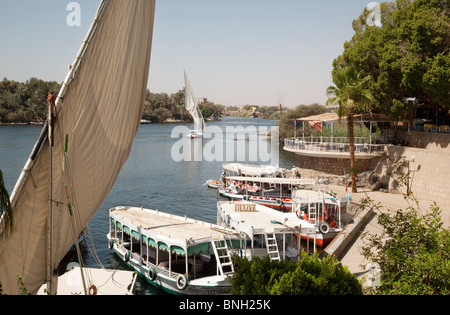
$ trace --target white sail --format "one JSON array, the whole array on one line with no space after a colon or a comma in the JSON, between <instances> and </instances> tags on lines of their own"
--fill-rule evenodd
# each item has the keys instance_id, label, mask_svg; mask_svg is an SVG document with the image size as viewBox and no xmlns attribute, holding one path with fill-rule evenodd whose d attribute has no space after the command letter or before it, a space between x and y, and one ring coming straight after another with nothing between
<instances>
[{"instance_id":1,"label":"white sail","mask_svg":"<svg viewBox=\"0 0 450 315\"><path fill-rule=\"evenodd\" d=\"M31 157L24 169L12 197L14 216L14 231L4 240L0 240L0 281L6 294L18 294L17 275L21 277L28 291L34 294L47 279L47 270L55 270L77 236L73 235L69 204L72 211L77 234L81 232L107 197L128 158L140 122L148 79L155 8L155 0L103 0L87 37L74 63L57 101L52 153L52 194L49 193L49 149L47 143L43 144L36 156ZM52 196L52 219L48 221L49 207L49 195ZM48 242L48 228L53 232L52 242ZM64 149L66 136L68 140L68 150L65 156Z\"/></svg>"},{"instance_id":2,"label":"white sail","mask_svg":"<svg viewBox=\"0 0 450 315\"><path fill-rule=\"evenodd\" d=\"M205 121L201 111L200 111L198 103L191 85L186 73L187 72L184 73L185 77L185 98L186 108L193 118L194 122L194 130L202 133L205 131L206 127Z\"/></svg>"}]
</instances>

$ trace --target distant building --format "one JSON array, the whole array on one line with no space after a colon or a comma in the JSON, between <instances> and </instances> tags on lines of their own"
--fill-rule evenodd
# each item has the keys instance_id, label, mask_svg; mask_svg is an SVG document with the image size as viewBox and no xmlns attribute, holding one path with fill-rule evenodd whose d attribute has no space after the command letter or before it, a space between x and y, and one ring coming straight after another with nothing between
<instances>
[{"instance_id":1,"label":"distant building","mask_svg":"<svg viewBox=\"0 0 450 315\"><path fill-rule=\"evenodd\" d=\"M208 99L206 98L198 98L197 100L198 104L204 104L208 102Z\"/></svg>"}]
</instances>

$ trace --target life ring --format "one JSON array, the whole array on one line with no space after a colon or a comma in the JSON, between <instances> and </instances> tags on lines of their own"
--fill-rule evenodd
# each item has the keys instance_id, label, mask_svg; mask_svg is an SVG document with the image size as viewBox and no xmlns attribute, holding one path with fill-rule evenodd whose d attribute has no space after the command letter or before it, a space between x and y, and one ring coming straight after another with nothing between
<instances>
[{"instance_id":1,"label":"life ring","mask_svg":"<svg viewBox=\"0 0 450 315\"><path fill-rule=\"evenodd\" d=\"M278 206L281 206L283 204L283 200L279 199L277 199L276 202Z\"/></svg>"},{"instance_id":2,"label":"life ring","mask_svg":"<svg viewBox=\"0 0 450 315\"><path fill-rule=\"evenodd\" d=\"M328 223L325 222L321 224L319 228L320 232L324 234L326 234L330 231L330 227Z\"/></svg>"},{"instance_id":3,"label":"life ring","mask_svg":"<svg viewBox=\"0 0 450 315\"><path fill-rule=\"evenodd\" d=\"M148 277L151 281L155 281L156 280L157 274L156 269L154 267L150 267L152 268L149 268L148 273Z\"/></svg>"},{"instance_id":4,"label":"life ring","mask_svg":"<svg viewBox=\"0 0 450 315\"><path fill-rule=\"evenodd\" d=\"M242 199L245 201L249 200L248 199L248 198L245 194L245 197L244 195Z\"/></svg>"},{"instance_id":5,"label":"life ring","mask_svg":"<svg viewBox=\"0 0 450 315\"><path fill-rule=\"evenodd\" d=\"M130 258L131 254L130 256L130 251L129 250L125 253L124 260L126 262L128 262Z\"/></svg>"},{"instance_id":6,"label":"life ring","mask_svg":"<svg viewBox=\"0 0 450 315\"><path fill-rule=\"evenodd\" d=\"M180 290L184 290L187 286L188 280L186 276L184 275L179 275L176 280L176 284L178 289Z\"/></svg>"},{"instance_id":7,"label":"life ring","mask_svg":"<svg viewBox=\"0 0 450 315\"><path fill-rule=\"evenodd\" d=\"M114 245L114 239L110 239L109 244L108 242L108 247L109 249L113 249Z\"/></svg>"},{"instance_id":8,"label":"life ring","mask_svg":"<svg viewBox=\"0 0 450 315\"><path fill-rule=\"evenodd\" d=\"M98 291L96 286L95 285L91 285L88 290L88 294L91 296L96 296Z\"/></svg>"}]
</instances>

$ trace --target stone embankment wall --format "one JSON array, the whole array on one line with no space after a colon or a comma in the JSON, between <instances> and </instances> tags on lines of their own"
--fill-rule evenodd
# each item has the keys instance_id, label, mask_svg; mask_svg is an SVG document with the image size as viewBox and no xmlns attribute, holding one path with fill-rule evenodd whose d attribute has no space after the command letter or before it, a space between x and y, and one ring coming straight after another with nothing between
<instances>
[{"instance_id":1,"label":"stone embankment wall","mask_svg":"<svg viewBox=\"0 0 450 315\"><path fill-rule=\"evenodd\" d=\"M393 147L389 148L387 153L389 156L404 157L409 161L410 181L410 188L417 198L440 202L450 205L450 134L440 134L417 132L397 131L397 139L408 141L408 147ZM379 174L389 169L388 163L386 161L377 166L376 171Z\"/></svg>"},{"instance_id":2,"label":"stone embankment wall","mask_svg":"<svg viewBox=\"0 0 450 315\"><path fill-rule=\"evenodd\" d=\"M350 158L346 159L314 157L310 157L306 156L296 155L295 159L295 165L302 170L302 174L308 173L309 177L315 177L319 174L324 173L333 175L342 176L348 174L350 167ZM377 166L380 161L381 157L376 157L373 159L356 160L356 166L359 171L362 172L373 170Z\"/></svg>"}]
</instances>

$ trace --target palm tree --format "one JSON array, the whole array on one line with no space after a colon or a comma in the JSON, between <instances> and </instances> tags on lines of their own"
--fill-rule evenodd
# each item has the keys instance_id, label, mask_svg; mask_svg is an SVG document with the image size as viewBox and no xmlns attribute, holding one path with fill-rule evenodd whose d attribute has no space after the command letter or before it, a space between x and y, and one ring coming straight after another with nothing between
<instances>
[{"instance_id":1,"label":"palm tree","mask_svg":"<svg viewBox=\"0 0 450 315\"><path fill-rule=\"evenodd\" d=\"M371 76L363 76L362 72L357 73L354 67L350 66L337 70L333 76L333 81L336 86L330 86L327 90L327 95L329 98L326 104L328 105L335 104L339 105L338 112L339 117L347 115L351 167L350 170L352 182L352 192L357 193L356 182L356 165L354 149L354 116L355 112L368 112L373 104L374 102L374 98L370 91L366 87L366 83L371 80Z\"/></svg>"},{"instance_id":2,"label":"palm tree","mask_svg":"<svg viewBox=\"0 0 450 315\"><path fill-rule=\"evenodd\" d=\"M13 221L12 208L10 202L10 198L7 190L5 187L1 170L0 171L0 237L6 237L7 234L12 231L13 225Z\"/></svg>"}]
</instances>

